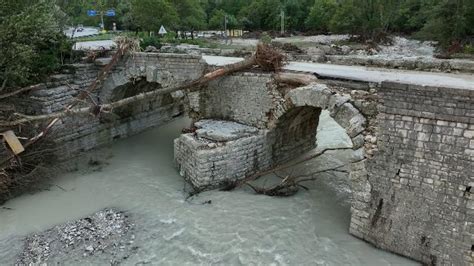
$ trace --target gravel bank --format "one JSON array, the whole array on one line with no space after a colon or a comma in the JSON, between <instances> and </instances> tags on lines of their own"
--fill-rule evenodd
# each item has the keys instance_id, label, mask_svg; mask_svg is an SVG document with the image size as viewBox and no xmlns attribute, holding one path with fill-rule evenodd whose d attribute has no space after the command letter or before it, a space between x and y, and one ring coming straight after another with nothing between
<instances>
[{"instance_id":1,"label":"gravel bank","mask_svg":"<svg viewBox=\"0 0 474 266\"><path fill-rule=\"evenodd\" d=\"M88 257L101 257L103 258L104 263L116 264L125 260L139 248L133 245L135 236L133 235L134 225L126 213L112 209L104 209L90 216L56 226L43 232L30 235L26 237L23 250L17 259L16 264L19 265L66 263L84 263ZM97 263L97 258L93 260Z\"/></svg>"}]
</instances>

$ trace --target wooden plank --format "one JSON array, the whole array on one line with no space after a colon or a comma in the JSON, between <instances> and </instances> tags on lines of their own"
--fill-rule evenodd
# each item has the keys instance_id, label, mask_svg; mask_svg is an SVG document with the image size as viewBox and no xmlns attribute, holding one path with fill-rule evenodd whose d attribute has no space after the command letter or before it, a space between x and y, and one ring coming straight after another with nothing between
<instances>
[{"instance_id":1,"label":"wooden plank","mask_svg":"<svg viewBox=\"0 0 474 266\"><path fill-rule=\"evenodd\" d=\"M15 155L17 155L21 153L25 150L23 146L19 140L16 136L13 131L10 130L0 134L1 135L2 135L4 139Z\"/></svg>"}]
</instances>

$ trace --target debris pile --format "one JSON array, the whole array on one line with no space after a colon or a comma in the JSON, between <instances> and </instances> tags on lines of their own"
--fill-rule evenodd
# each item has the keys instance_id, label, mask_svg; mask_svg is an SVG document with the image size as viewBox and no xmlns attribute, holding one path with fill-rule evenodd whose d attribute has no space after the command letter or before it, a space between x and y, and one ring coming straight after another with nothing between
<instances>
[{"instance_id":1,"label":"debris pile","mask_svg":"<svg viewBox=\"0 0 474 266\"><path fill-rule=\"evenodd\" d=\"M135 236L132 234L134 227L126 213L112 209L105 209L88 217L56 226L44 232L26 237L23 250L17 259L16 264L21 265L26 265L59 262L69 258L82 258L104 253L110 255L114 258L114 263L129 257L138 247L133 246Z\"/></svg>"}]
</instances>

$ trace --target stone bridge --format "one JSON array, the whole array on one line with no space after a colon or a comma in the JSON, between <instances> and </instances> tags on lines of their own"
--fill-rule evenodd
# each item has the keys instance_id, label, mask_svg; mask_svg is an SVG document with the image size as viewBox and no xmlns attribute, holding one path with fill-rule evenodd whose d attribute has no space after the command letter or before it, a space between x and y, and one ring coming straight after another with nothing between
<instances>
[{"instance_id":1,"label":"stone bridge","mask_svg":"<svg viewBox=\"0 0 474 266\"><path fill-rule=\"evenodd\" d=\"M350 180L352 187L352 199L350 233L381 248L433 265L466 265L474 263L474 119L474 88L455 88L417 85L400 82L382 82L372 83L347 79L325 79L320 82L297 88L276 83L272 74L253 71L229 76L212 82L206 87L185 95L181 92L158 97L115 110L114 114L102 115L99 120L87 117L67 118L56 128L54 136L62 158L69 158L81 152L162 124L186 112L192 117L197 130L193 133L184 134L175 141L175 158L181 174L196 187L214 188L230 180L236 180L287 161L314 149L317 143L316 131L320 114L324 109L345 129L353 144L354 159L350 167ZM211 67L201 57L185 55L139 53L130 56L113 70L101 89L94 97L97 102L109 102L158 88L164 88L197 78ZM74 73L57 76L42 89L34 91L27 98L17 99L19 108L30 114L48 113L61 110L75 95L90 84L106 60L98 60L93 64L76 65Z\"/></svg>"}]
</instances>

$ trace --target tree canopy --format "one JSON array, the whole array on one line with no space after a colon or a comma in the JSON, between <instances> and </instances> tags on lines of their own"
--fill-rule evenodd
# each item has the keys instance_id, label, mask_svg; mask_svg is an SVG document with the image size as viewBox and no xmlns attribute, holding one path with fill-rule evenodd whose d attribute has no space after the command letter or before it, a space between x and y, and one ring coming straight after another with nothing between
<instances>
[{"instance_id":1,"label":"tree canopy","mask_svg":"<svg viewBox=\"0 0 474 266\"><path fill-rule=\"evenodd\" d=\"M65 39L61 29L63 14L55 4L54 0L26 0L22 1L12 0L1 0L0 6L0 91L9 86L21 86L40 78L58 67L61 58L58 54Z\"/></svg>"},{"instance_id":2,"label":"tree canopy","mask_svg":"<svg viewBox=\"0 0 474 266\"><path fill-rule=\"evenodd\" d=\"M117 17L106 18L106 25L116 22L121 28L132 30L157 31L162 24L172 30L192 31L205 29L220 30L224 28L224 17L228 16L228 29L241 28L245 30L279 30L281 21L280 15L283 10L285 14L285 28L290 31L322 33L344 33L360 35L366 38L373 38L388 33L415 34L419 37L437 40L443 45L447 46L454 42L472 39L474 34L474 1L470 0L57 0L58 4L71 16L73 24L98 25L98 19L87 17L86 9L114 8L117 12Z\"/></svg>"},{"instance_id":3,"label":"tree canopy","mask_svg":"<svg viewBox=\"0 0 474 266\"><path fill-rule=\"evenodd\" d=\"M0 88L21 86L39 79L57 68L61 63L61 54L70 48L61 32L61 26L65 24L72 25L79 24L97 26L100 21L98 17L87 17L87 10L92 9L103 11L110 9L116 10L117 17L105 17L106 28L111 28L112 23L117 23L120 29L142 31L158 31L162 24L168 29L176 31L223 30L226 17L228 29L260 30L259 31L279 30L281 21L280 13L284 12L286 29L290 31L322 33L341 33L357 35L370 40L392 33L412 34L416 37L438 41L442 47L448 50L452 47L474 43L474 1L470 0L21 0L1 0L0 5Z\"/></svg>"}]
</instances>

